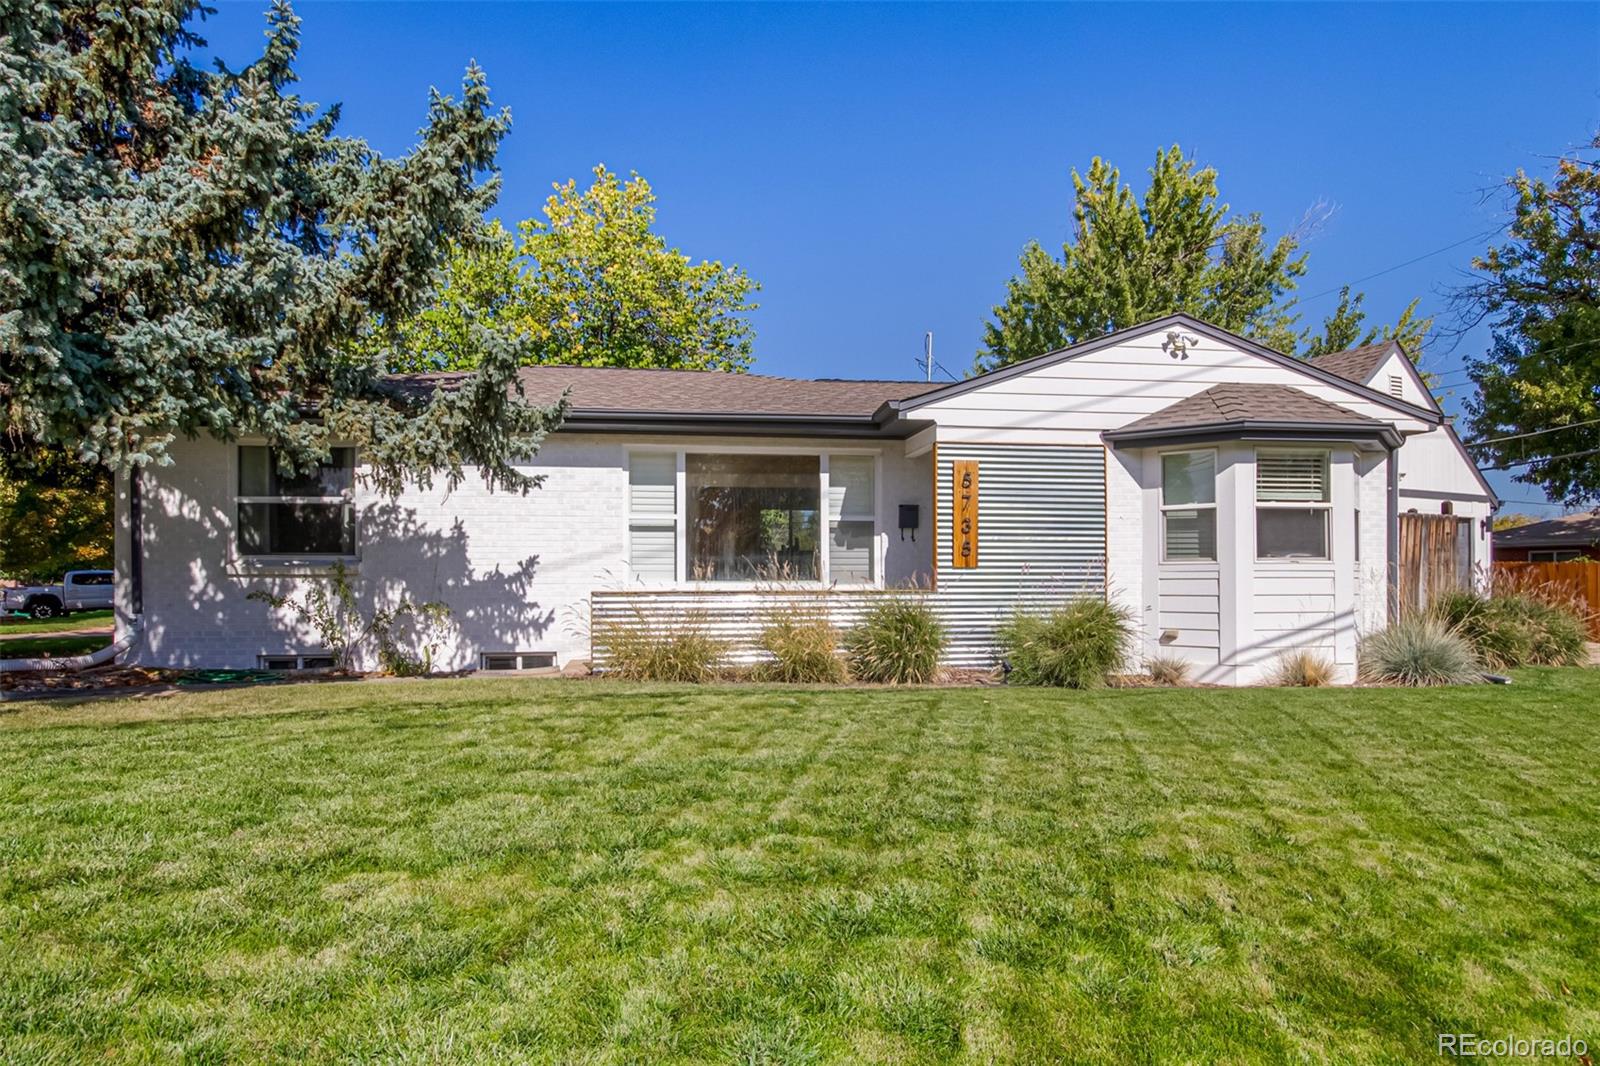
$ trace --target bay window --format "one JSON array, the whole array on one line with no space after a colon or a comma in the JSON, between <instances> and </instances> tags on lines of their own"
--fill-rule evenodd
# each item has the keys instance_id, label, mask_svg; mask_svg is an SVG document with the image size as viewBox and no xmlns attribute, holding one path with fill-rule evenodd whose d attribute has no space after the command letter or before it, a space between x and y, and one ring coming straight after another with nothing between
<instances>
[{"instance_id":1,"label":"bay window","mask_svg":"<svg viewBox=\"0 0 1600 1066\"><path fill-rule=\"evenodd\" d=\"M1164 561L1216 561L1216 452L1207 450L1162 454L1161 517Z\"/></svg>"},{"instance_id":2,"label":"bay window","mask_svg":"<svg viewBox=\"0 0 1600 1066\"><path fill-rule=\"evenodd\" d=\"M1298 559L1325 560L1329 558L1329 516L1331 508L1329 455L1326 451L1280 450L1261 449L1256 452L1256 499L1257 555L1258 559Z\"/></svg>"},{"instance_id":3,"label":"bay window","mask_svg":"<svg viewBox=\"0 0 1600 1066\"><path fill-rule=\"evenodd\" d=\"M689 582L820 582L866 585L877 580L875 458L857 455L640 451L629 454L628 557L634 580L667 585L681 576Z\"/></svg>"},{"instance_id":4,"label":"bay window","mask_svg":"<svg viewBox=\"0 0 1600 1066\"><path fill-rule=\"evenodd\" d=\"M238 450L238 481L236 499L237 549L242 556L352 556L355 551L355 522L353 500L355 448L332 448L329 459L310 473L287 475L280 471L275 450L265 446L240 446Z\"/></svg>"}]
</instances>

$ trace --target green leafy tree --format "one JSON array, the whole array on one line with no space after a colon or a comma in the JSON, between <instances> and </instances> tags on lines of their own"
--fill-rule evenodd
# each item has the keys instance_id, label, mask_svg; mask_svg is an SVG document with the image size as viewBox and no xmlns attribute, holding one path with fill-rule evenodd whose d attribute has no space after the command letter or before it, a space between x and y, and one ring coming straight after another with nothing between
<instances>
[{"instance_id":1,"label":"green leafy tree","mask_svg":"<svg viewBox=\"0 0 1600 1066\"><path fill-rule=\"evenodd\" d=\"M522 221L515 236L494 225L476 243L452 254L437 300L403 325L394 368L414 371L471 369L482 356L467 327L472 322L491 322L526 339L525 361L569 365L744 370L750 364L753 333L746 315L757 307L750 299L760 287L738 268L715 261L693 262L653 229L656 198L646 180L634 173L626 182L603 166L597 166L592 184L581 192L574 180L557 186L543 209L543 218Z\"/></svg>"},{"instance_id":2,"label":"green leafy tree","mask_svg":"<svg viewBox=\"0 0 1600 1066\"><path fill-rule=\"evenodd\" d=\"M46 449L0 449L0 576L25 581L56 581L67 569L108 568L113 561L112 480L105 467L79 462L59 449Z\"/></svg>"},{"instance_id":3,"label":"green leafy tree","mask_svg":"<svg viewBox=\"0 0 1600 1066\"><path fill-rule=\"evenodd\" d=\"M1492 520L1492 530L1498 532L1513 529L1532 524L1542 520L1535 516L1523 513L1512 512L1496 515Z\"/></svg>"},{"instance_id":4,"label":"green leafy tree","mask_svg":"<svg viewBox=\"0 0 1600 1066\"><path fill-rule=\"evenodd\" d=\"M305 467L325 455L333 438L358 443L384 489L443 473L453 483L474 466L494 485L531 486L515 468L563 412L524 404L514 381L526 341L471 321L462 328L479 348L478 374L447 391L398 386L384 379L385 323L404 320L429 299L450 242L470 239L498 188L491 169L510 116L492 109L482 71L469 66L459 100L434 93L416 147L403 158L383 159L362 140L336 135L337 108L319 112L292 92L299 22L284 2L272 7L263 55L241 70L201 70L185 57L204 43L187 27L201 9L195 0L15 0L0 6L0 184L0 407L7 436L113 468L160 461L177 435L261 433L291 465Z\"/></svg>"},{"instance_id":5,"label":"green leafy tree","mask_svg":"<svg viewBox=\"0 0 1600 1066\"><path fill-rule=\"evenodd\" d=\"M1380 341L1397 340L1413 363L1418 362L1435 320L1431 317L1417 317L1420 298L1413 300L1403 311L1396 323L1382 327L1370 327L1365 324L1367 316L1362 307L1365 297L1362 293L1352 294L1350 286L1342 286L1338 306L1325 320L1320 332L1308 332L1303 339L1300 354L1307 358L1327 353L1342 351Z\"/></svg>"},{"instance_id":6,"label":"green leafy tree","mask_svg":"<svg viewBox=\"0 0 1600 1066\"><path fill-rule=\"evenodd\" d=\"M1184 312L1283 352L1293 352L1303 343L1314 352L1335 350L1345 340L1380 335L1362 328L1361 295L1345 296L1321 337L1297 335L1293 291L1306 269L1306 257L1291 234L1270 241L1258 214L1236 215L1219 198L1216 170L1201 167L1175 146L1158 152L1142 199L1121 180L1120 171L1096 156L1085 176L1074 170L1073 234L1057 259L1035 241L1023 250L1020 273L1008 282L1005 301L996 306L974 369L986 371L1174 312ZM1414 321L1415 303L1394 330L1412 338L1426 332L1428 321Z\"/></svg>"},{"instance_id":7,"label":"green leafy tree","mask_svg":"<svg viewBox=\"0 0 1600 1066\"><path fill-rule=\"evenodd\" d=\"M1515 204L1506 242L1473 261L1480 278L1459 294L1478 320L1488 319L1494 331L1491 351L1468 365L1479 392L1467 404L1472 435L1484 439L1558 430L1484 445L1473 454L1486 465L1521 464L1515 479L1540 486L1548 496L1577 506L1600 499L1600 455L1591 454L1600 444L1595 425L1581 425L1600 417L1600 133L1585 148L1559 161L1552 182L1518 171L1506 181Z\"/></svg>"}]
</instances>

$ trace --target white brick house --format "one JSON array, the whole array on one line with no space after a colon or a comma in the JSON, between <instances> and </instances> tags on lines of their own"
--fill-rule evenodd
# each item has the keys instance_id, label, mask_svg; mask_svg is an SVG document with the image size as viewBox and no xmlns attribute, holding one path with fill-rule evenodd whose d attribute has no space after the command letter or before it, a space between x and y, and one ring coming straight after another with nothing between
<instances>
[{"instance_id":1,"label":"white brick house","mask_svg":"<svg viewBox=\"0 0 1600 1066\"><path fill-rule=\"evenodd\" d=\"M1405 514L1448 515L1463 574L1486 563L1492 496L1399 346L1386 343L1303 363L1179 314L957 383L805 381L703 372L534 367L523 372L531 396L547 399L570 387L573 413L531 465L546 481L530 494L488 493L472 478L454 492L409 490L394 500L364 491L354 450L341 450L322 475L285 484L259 442L188 441L172 449L173 462L118 485L118 631L140 613L144 623L130 660L152 666L256 667L317 654L315 634L248 593L302 589L342 561L364 601L444 600L454 613L437 666L458 669L492 666L590 659L593 616L663 618L694 609L733 640L747 642L772 606L794 596L829 604L843 623L884 588L921 584L952 632L951 662L992 664L991 629L1015 609L1105 593L1129 605L1138 620L1140 655L1181 655L1209 682L1252 683L1288 648L1317 647L1353 677L1357 636L1390 616Z\"/></svg>"}]
</instances>

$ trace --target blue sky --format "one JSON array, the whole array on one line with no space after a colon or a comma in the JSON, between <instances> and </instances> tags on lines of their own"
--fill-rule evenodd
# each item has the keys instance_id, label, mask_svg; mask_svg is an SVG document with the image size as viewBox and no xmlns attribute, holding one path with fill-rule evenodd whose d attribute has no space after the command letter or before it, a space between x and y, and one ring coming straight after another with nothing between
<instances>
[{"instance_id":1,"label":"blue sky","mask_svg":"<svg viewBox=\"0 0 1600 1066\"><path fill-rule=\"evenodd\" d=\"M1500 225L1507 213L1499 182L1518 166L1541 172L1600 124L1600 5L1039 5L919 6L400 4L303 2L302 94L344 107L342 129L389 153L405 151L424 118L428 87L454 90L469 58L485 66L496 103L512 108L515 126L500 155L505 182L498 213L511 220L536 214L553 182L585 177L595 163L642 173L658 191L660 230L688 255L738 263L760 282L755 371L796 376L917 377L924 330L934 330L938 361L957 377L970 367L985 320L1030 237L1058 249L1069 222L1070 170L1103 155L1138 185L1158 146L1177 142L1219 171L1222 196L1238 210L1259 212L1274 234L1293 228L1316 203L1335 207L1310 242L1305 317L1321 321L1339 284L1388 271L1360 284L1375 319L1392 319L1414 295L1448 324L1445 302L1480 241L1388 269ZM263 3L226 3L199 28L217 54L238 65L260 47ZM1423 366L1458 386L1461 360L1486 342L1481 331L1434 350ZM1510 510L1532 510L1538 490L1495 477Z\"/></svg>"}]
</instances>

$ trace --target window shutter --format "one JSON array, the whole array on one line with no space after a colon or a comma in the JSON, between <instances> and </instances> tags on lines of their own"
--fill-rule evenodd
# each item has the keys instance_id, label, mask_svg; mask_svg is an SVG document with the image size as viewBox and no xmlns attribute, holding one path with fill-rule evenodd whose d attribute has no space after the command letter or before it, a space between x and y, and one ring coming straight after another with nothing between
<instances>
[{"instance_id":1,"label":"window shutter","mask_svg":"<svg viewBox=\"0 0 1600 1066\"><path fill-rule=\"evenodd\" d=\"M1321 453L1259 451L1257 455L1256 489L1258 501L1273 502L1328 502L1327 457Z\"/></svg>"},{"instance_id":2,"label":"window shutter","mask_svg":"<svg viewBox=\"0 0 1600 1066\"><path fill-rule=\"evenodd\" d=\"M874 459L870 456L832 455L830 459L829 476L830 518L836 520L872 520L875 508L873 481Z\"/></svg>"},{"instance_id":3,"label":"window shutter","mask_svg":"<svg viewBox=\"0 0 1600 1066\"><path fill-rule=\"evenodd\" d=\"M631 515L670 518L675 517L676 456L671 453L635 453L630 456L629 483L629 509Z\"/></svg>"}]
</instances>

